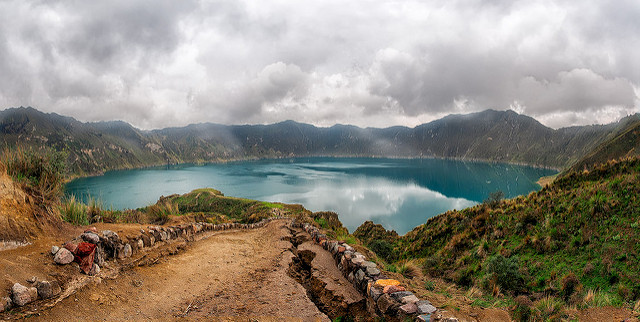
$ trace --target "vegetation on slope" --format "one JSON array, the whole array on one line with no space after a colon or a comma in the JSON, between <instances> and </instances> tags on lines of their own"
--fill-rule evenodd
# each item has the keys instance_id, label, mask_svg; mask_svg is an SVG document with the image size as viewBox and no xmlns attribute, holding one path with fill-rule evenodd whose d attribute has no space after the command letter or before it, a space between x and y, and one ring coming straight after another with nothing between
<instances>
[{"instance_id":1,"label":"vegetation on slope","mask_svg":"<svg viewBox=\"0 0 640 322\"><path fill-rule=\"evenodd\" d=\"M527 164L559 168L567 167L589 153L592 147L603 143L611 133L618 133L624 122L605 125L574 127L555 130L541 124L532 118L509 111L486 111L465 115L452 115L414 128L396 127L381 129L339 125L323 128L289 121L268 125L253 125L231 126L207 123L144 132L124 122L83 123L69 117L43 113L31 108L14 108L0 111L0 142L9 148L21 145L36 148L46 145L58 151L67 151L71 174L78 175L96 174L108 170L140 167L173 163L197 163L244 159L308 156L391 157L426 157L486 160Z\"/></svg>"},{"instance_id":2,"label":"vegetation on slope","mask_svg":"<svg viewBox=\"0 0 640 322\"><path fill-rule=\"evenodd\" d=\"M494 296L521 296L518 308L532 314L531 307L544 301L576 306L631 305L640 299L640 246L637 242L640 238L640 158L609 162L596 167L591 171L573 172L537 192L510 200L486 202L480 205L458 211L450 211L435 217L393 242L392 233L384 233L366 224L353 234L365 238L363 243L376 252L376 243L389 243L396 257L388 257L389 250L383 250L380 257L391 262L397 260L401 263L409 260L421 264L425 273L431 276L444 278L462 286L479 288ZM378 231L374 240L370 233Z\"/></svg>"},{"instance_id":3,"label":"vegetation on slope","mask_svg":"<svg viewBox=\"0 0 640 322\"><path fill-rule=\"evenodd\" d=\"M608 139L588 153L585 157L574 164L565 172L576 171L581 171L585 169L591 169L596 165L604 163L609 160L613 160L630 157L640 156L640 115L636 114L628 117L619 122L621 125L613 132L609 135Z\"/></svg>"}]
</instances>

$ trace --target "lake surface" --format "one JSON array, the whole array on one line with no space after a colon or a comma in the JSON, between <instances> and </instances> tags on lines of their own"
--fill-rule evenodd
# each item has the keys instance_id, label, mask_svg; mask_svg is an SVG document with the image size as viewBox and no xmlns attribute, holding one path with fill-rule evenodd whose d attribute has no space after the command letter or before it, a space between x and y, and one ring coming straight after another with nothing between
<instances>
[{"instance_id":1,"label":"lake surface","mask_svg":"<svg viewBox=\"0 0 640 322\"><path fill-rule=\"evenodd\" d=\"M260 200L302 204L306 208L313 211L336 211L345 226L352 232L367 219L403 234L423 223L429 218L452 209L461 209L483 202L492 191L502 190L507 198L525 194L540 188L535 182L541 177L556 174L554 170L504 164L431 159L313 158L294 158L290 159L232 162L223 164L187 165L107 172L102 176L76 179L66 185L66 194L86 200L89 195L101 199L106 206L111 206L115 209L133 209L153 204L163 195L182 194L198 188L209 187L220 190L226 195Z\"/></svg>"}]
</instances>

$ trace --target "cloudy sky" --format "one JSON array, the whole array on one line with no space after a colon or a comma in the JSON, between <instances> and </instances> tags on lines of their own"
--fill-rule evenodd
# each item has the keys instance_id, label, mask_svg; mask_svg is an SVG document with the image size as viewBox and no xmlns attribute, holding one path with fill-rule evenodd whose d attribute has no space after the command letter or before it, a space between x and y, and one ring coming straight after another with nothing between
<instances>
[{"instance_id":1,"label":"cloudy sky","mask_svg":"<svg viewBox=\"0 0 640 322\"><path fill-rule=\"evenodd\" d=\"M511 109L534 117L550 127L611 122L640 110L640 0L595 1L481 0L402 1L360 0L295 1L193 0L37 1L0 1L0 107L32 106L44 111L73 116L83 121L120 119L145 129L209 122L229 124L270 123L290 119L326 127L338 123L381 127L395 125L413 126L453 113L466 113L491 108L500 110Z\"/></svg>"}]
</instances>

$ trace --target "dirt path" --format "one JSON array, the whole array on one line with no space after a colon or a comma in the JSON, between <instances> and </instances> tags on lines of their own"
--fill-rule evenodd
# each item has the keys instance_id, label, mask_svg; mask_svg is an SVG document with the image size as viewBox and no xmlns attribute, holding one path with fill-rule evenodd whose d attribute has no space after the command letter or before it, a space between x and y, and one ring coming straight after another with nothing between
<instances>
[{"instance_id":1,"label":"dirt path","mask_svg":"<svg viewBox=\"0 0 640 322\"><path fill-rule=\"evenodd\" d=\"M324 321L328 319L308 297L304 288L286 273L294 254L289 250L292 245L287 239L291 234L284 220L272 222L265 227L253 230L217 233L208 238L189 244L185 250L176 255L167 257L154 265L133 268L122 273L115 279L107 279L83 289L59 303L54 308L41 312L37 318L41 320L133 320L190 318L203 319L219 318L225 320L233 320L250 317L276 321L295 318L307 321Z\"/></svg>"}]
</instances>

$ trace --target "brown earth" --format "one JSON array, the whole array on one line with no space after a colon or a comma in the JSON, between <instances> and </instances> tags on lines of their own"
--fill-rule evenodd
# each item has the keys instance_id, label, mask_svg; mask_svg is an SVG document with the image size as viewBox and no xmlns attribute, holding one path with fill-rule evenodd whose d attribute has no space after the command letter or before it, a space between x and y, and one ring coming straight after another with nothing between
<instances>
[{"instance_id":1,"label":"brown earth","mask_svg":"<svg viewBox=\"0 0 640 322\"><path fill-rule=\"evenodd\" d=\"M155 319L160 320L181 318L234 320L249 317L276 321L295 318L300 320L323 321L329 320L309 298L304 288L287 274L289 264L294 256L291 250L292 244L287 240L291 233L286 226L287 220L278 220L256 230L216 232L203 239L187 244L178 241L172 246L174 250L185 249L176 255L139 263L149 264L121 271L116 278L93 278L89 287L82 288L50 309L42 311L35 307L24 314L33 314L37 320L118 320L129 319L140 320Z\"/></svg>"}]
</instances>

